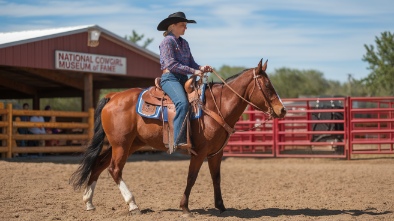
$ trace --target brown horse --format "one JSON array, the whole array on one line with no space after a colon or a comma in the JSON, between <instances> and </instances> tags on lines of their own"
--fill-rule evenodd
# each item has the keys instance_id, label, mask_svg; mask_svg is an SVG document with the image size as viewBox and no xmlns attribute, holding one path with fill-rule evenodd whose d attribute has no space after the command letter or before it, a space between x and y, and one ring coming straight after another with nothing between
<instances>
[{"instance_id":1,"label":"brown horse","mask_svg":"<svg viewBox=\"0 0 394 221\"><path fill-rule=\"evenodd\" d=\"M128 157L143 146L147 145L166 152L166 148L163 143L162 129L162 121L154 119L142 118L136 111L137 98L143 89L133 88L126 91L108 94L105 98L100 101L96 109L95 118L95 133L83 157L81 164L70 180L75 189L86 186L83 199L88 211L95 208L92 203L93 193L99 176L106 167L119 188L121 193L129 207L129 214L139 214L140 212L133 195L122 179L122 171ZM222 83L210 83L210 89L205 92L206 97L205 108L223 117L225 123L232 128L246 108L248 103L275 118L284 118L286 110L270 81L266 73L267 61L262 66L262 59L256 68L248 69L228 79ZM220 183L220 169L223 153L222 149L231 134L219 123L209 115L205 114L198 120L193 120L191 124L194 149L197 155L191 155L186 187L179 206L183 211L184 216L191 216L188 204L191 190L197 178L201 166L205 158L208 158L208 163L213 183L215 207L222 213L226 210L222 197ZM101 153L105 136L107 137L111 147Z\"/></svg>"}]
</instances>

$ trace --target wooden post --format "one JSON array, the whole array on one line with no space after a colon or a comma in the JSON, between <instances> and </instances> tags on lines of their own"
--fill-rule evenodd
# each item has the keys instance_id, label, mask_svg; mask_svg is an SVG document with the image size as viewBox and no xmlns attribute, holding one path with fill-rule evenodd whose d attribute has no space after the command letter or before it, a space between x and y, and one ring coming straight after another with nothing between
<instances>
[{"instance_id":1,"label":"wooden post","mask_svg":"<svg viewBox=\"0 0 394 221\"><path fill-rule=\"evenodd\" d=\"M7 131L7 136L8 134L7 143L7 158L12 158L12 152L13 144L12 140L13 124L12 118L13 118L12 108L12 104L7 104L7 112L8 110L7 117L8 124Z\"/></svg>"},{"instance_id":2,"label":"wooden post","mask_svg":"<svg viewBox=\"0 0 394 221\"><path fill-rule=\"evenodd\" d=\"M93 74L91 73L85 73L84 76L84 100L83 111L88 112L90 107L91 109L93 106Z\"/></svg>"},{"instance_id":3,"label":"wooden post","mask_svg":"<svg viewBox=\"0 0 394 221\"><path fill-rule=\"evenodd\" d=\"M93 138L94 134L94 108L89 108L89 112L88 123L89 126L88 131L88 135L90 141Z\"/></svg>"},{"instance_id":4,"label":"wooden post","mask_svg":"<svg viewBox=\"0 0 394 221\"><path fill-rule=\"evenodd\" d=\"M4 109L4 103L2 102L0 102L0 109ZM5 153L1 153L0 156L1 154L1 158L5 158L6 154ZM1 132L2 134L6 134L6 130L2 129ZM6 117L1 115L0 116L0 121L5 120L2 118ZM1 145L2 146L6 146L6 142L3 142L2 140Z\"/></svg>"},{"instance_id":5,"label":"wooden post","mask_svg":"<svg viewBox=\"0 0 394 221\"><path fill-rule=\"evenodd\" d=\"M33 101L32 110L40 110L40 98L37 94L35 95L34 96Z\"/></svg>"},{"instance_id":6,"label":"wooden post","mask_svg":"<svg viewBox=\"0 0 394 221\"><path fill-rule=\"evenodd\" d=\"M93 106L92 106L93 108L96 107L99 101L100 97L100 89L94 89L93 92Z\"/></svg>"}]
</instances>

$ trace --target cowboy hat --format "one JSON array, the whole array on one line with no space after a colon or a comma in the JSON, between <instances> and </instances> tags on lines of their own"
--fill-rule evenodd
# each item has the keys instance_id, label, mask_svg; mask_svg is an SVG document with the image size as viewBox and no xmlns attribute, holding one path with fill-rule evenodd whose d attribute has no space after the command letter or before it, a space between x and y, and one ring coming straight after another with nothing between
<instances>
[{"instance_id":1,"label":"cowboy hat","mask_svg":"<svg viewBox=\"0 0 394 221\"><path fill-rule=\"evenodd\" d=\"M177 12L172 14L171 14L165 19L161 21L157 27L157 30L160 31L167 31L169 25L174 24L179 22L196 23L196 21L194 20L187 20L185 14L182 12Z\"/></svg>"}]
</instances>

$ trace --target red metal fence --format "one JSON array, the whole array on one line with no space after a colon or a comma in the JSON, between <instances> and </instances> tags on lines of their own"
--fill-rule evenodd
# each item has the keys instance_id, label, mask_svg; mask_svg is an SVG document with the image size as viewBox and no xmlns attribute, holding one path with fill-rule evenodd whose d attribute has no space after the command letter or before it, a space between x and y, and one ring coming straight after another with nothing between
<instances>
[{"instance_id":1,"label":"red metal fence","mask_svg":"<svg viewBox=\"0 0 394 221\"><path fill-rule=\"evenodd\" d=\"M393 154L394 152L393 148L394 140L394 98L390 97L391 98L381 98L377 99L365 98L348 98L348 106L351 107L348 112L349 124L349 149L350 155L355 154Z\"/></svg>"},{"instance_id":2,"label":"red metal fence","mask_svg":"<svg viewBox=\"0 0 394 221\"><path fill-rule=\"evenodd\" d=\"M224 156L269 157L314 157L337 158L351 158L352 154L393 154L394 134L394 97L354 98L335 97L337 98L312 98L282 99L288 111L286 118L266 121L261 127L249 131L237 132L231 137L224 151ZM265 121L265 116L260 112L249 107L236 125L236 129L240 131L249 129Z\"/></svg>"}]
</instances>

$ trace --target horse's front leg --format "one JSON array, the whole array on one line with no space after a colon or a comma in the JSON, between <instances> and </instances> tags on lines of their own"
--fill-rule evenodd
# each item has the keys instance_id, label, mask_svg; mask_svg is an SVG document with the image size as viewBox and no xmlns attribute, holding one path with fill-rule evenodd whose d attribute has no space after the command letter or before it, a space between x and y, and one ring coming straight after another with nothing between
<instances>
[{"instance_id":1,"label":"horse's front leg","mask_svg":"<svg viewBox=\"0 0 394 221\"><path fill-rule=\"evenodd\" d=\"M187 185L185 189L184 194L181 200L180 204L180 208L182 208L184 217L193 217L193 216L190 211L188 205L190 193L193 186L194 185L198 175L199 171L204 160L205 156L202 156L202 154L197 155L199 156L191 156L187 181Z\"/></svg>"},{"instance_id":2,"label":"horse's front leg","mask_svg":"<svg viewBox=\"0 0 394 221\"><path fill-rule=\"evenodd\" d=\"M220 183L221 183L221 177L220 170L223 153L223 151L221 151L221 152L211 158L208 159L208 163L213 183L214 191L214 198L215 206L218 210L219 208L220 213L222 213L227 210L226 209L223 202Z\"/></svg>"}]
</instances>

